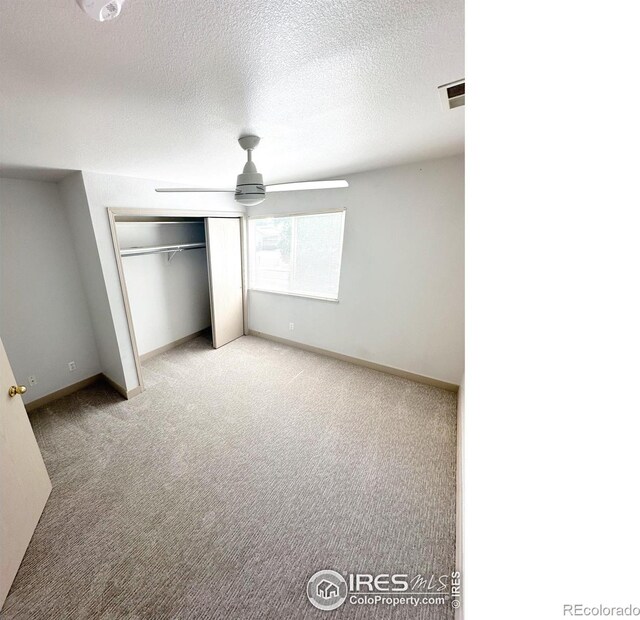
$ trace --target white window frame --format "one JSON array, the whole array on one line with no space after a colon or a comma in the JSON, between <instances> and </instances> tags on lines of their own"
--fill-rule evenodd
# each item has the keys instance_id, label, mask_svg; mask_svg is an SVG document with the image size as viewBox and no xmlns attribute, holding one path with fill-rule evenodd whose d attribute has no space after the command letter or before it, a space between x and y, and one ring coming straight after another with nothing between
<instances>
[{"instance_id":1,"label":"white window frame","mask_svg":"<svg viewBox=\"0 0 640 620\"><path fill-rule=\"evenodd\" d=\"M341 276L342 260L344 248L344 233L346 225L346 208L339 208L320 210L295 212L275 213L260 215L248 216L246 220L308 216L321 215L336 213L344 213L344 218L340 242L340 254L338 266L338 291L335 298L331 297L326 297L303 293L298 293L259 288L250 286L252 274L248 273L247 284L247 290L253 292L265 293L318 300L336 303L339 303L340 284ZM249 221L247 221L247 239L248 237ZM247 260L249 271L251 261ZM247 252L251 251L247 243Z\"/></svg>"}]
</instances>

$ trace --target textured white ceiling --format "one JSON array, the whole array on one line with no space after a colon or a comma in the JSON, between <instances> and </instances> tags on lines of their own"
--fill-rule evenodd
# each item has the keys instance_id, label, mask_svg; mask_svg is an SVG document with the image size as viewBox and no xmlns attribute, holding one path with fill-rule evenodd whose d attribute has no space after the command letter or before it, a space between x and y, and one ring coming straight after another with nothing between
<instances>
[{"instance_id":1,"label":"textured white ceiling","mask_svg":"<svg viewBox=\"0 0 640 620\"><path fill-rule=\"evenodd\" d=\"M72 0L22 0L0 3L0 161L7 167L82 169L173 181L232 187L245 158L235 139L244 132L256 133L264 138L254 157L267 182L320 178L463 151L464 110L441 111L436 86L464 77L463 0L186 0L127 0L118 19L101 25L85 16Z\"/></svg>"}]
</instances>

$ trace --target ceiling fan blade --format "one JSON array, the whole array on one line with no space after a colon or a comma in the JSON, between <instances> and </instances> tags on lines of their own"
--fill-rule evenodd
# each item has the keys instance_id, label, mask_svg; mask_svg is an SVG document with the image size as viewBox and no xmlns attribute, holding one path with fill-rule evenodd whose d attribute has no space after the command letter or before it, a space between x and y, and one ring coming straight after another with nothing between
<instances>
[{"instance_id":1,"label":"ceiling fan blade","mask_svg":"<svg viewBox=\"0 0 640 620\"><path fill-rule=\"evenodd\" d=\"M266 192L294 191L307 190L322 189L345 188L350 186L346 180L326 180L324 181L313 181L297 182L278 184L266 185Z\"/></svg>"},{"instance_id":2,"label":"ceiling fan blade","mask_svg":"<svg viewBox=\"0 0 640 620\"><path fill-rule=\"evenodd\" d=\"M234 193L236 189L227 189L205 188L156 188L155 191L161 193L176 192L174 193L187 192L227 192Z\"/></svg>"}]
</instances>

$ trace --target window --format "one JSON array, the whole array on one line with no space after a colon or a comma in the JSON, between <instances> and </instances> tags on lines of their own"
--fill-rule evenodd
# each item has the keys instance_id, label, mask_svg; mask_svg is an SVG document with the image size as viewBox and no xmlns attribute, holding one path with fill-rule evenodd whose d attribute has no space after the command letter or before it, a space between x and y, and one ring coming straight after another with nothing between
<instances>
[{"instance_id":1,"label":"window","mask_svg":"<svg viewBox=\"0 0 640 620\"><path fill-rule=\"evenodd\" d=\"M337 300L339 284L345 211L337 212L249 219L248 247L249 251L249 289L284 293Z\"/></svg>"}]
</instances>

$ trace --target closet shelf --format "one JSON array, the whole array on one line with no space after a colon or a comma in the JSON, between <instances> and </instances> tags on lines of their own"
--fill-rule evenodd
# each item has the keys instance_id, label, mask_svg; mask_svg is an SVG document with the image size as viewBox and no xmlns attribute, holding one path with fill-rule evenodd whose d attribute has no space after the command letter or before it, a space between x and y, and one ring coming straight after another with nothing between
<instances>
[{"instance_id":1,"label":"closet shelf","mask_svg":"<svg viewBox=\"0 0 640 620\"><path fill-rule=\"evenodd\" d=\"M121 256L131 256L162 253L172 253L174 254L181 251L201 248L205 248L206 246L205 242L200 242L198 243L190 243L160 246L156 246L133 248L123 249L119 252Z\"/></svg>"}]
</instances>

